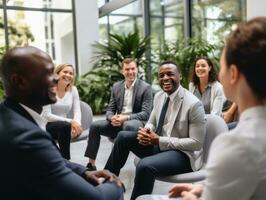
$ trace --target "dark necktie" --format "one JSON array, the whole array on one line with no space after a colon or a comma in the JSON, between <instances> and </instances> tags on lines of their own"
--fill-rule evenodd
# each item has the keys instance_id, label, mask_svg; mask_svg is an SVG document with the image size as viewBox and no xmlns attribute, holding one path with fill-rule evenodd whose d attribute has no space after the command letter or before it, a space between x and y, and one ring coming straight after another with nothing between
<instances>
[{"instance_id":1,"label":"dark necktie","mask_svg":"<svg viewBox=\"0 0 266 200\"><path fill-rule=\"evenodd\" d=\"M161 135L161 133L164 122L165 117L169 102L170 98L168 97L165 102L162 108L160 115L159 121L155 132L159 135Z\"/></svg>"}]
</instances>

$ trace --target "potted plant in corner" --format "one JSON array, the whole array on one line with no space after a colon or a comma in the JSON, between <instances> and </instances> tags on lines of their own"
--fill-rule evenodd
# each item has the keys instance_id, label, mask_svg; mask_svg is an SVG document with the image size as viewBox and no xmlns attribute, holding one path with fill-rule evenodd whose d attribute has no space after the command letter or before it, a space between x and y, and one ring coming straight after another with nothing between
<instances>
[{"instance_id":1,"label":"potted plant in corner","mask_svg":"<svg viewBox=\"0 0 266 200\"><path fill-rule=\"evenodd\" d=\"M97 42L93 45L95 54L93 60L95 63L92 70L86 74L77 79L76 84L79 91L80 97L83 101L87 102L92 108L93 112L96 114L105 112L105 109L108 103L110 96L110 90L113 84L119 80L123 79L121 72L120 74L121 69L120 64L124 58L129 57L135 58L139 66L139 71L142 79L145 74L145 66L146 62L145 57L145 52L149 49L150 43L149 37L141 38L137 32L125 35L111 34L110 39L108 43L103 43Z\"/></svg>"}]
</instances>

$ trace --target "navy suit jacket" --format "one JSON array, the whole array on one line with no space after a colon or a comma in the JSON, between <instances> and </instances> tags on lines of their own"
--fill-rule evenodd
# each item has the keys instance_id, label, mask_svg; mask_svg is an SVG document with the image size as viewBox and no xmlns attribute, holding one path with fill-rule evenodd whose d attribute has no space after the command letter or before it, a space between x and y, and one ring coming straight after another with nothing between
<instances>
[{"instance_id":1,"label":"navy suit jacket","mask_svg":"<svg viewBox=\"0 0 266 200\"><path fill-rule=\"evenodd\" d=\"M1 196L10 199L25 199L29 200L33 199L37 200L45 199L49 200L56 199L79 199L104 199L101 189L90 184L82 177L86 169L85 167L68 161L62 158L57 147L48 133L40 129L32 117L27 112L27 111L16 102L8 98L0 105L0 186Z\"/></svg>"},{"instance_id":2,"label":"navy suit jacket","mask_svg":"<svg viewBox=\"0 0 266 200\"><path fill-rule=\"evenodd\" d=\"M147 121L150 115L152 109L153 101L152 90L151 86L147 83L141 80L137 79L134 86L133 91L132 102L133 106L132 110L132 114L130 114L130 119L134 119L139 120L145 122ZM123 107L125 88L125 82L124 80L122 81L116 82L112 88L110 101L108 107L107 106L106 118L110 121L113 115L117 114L121 114Z\"/></svg>"}]
</instances>

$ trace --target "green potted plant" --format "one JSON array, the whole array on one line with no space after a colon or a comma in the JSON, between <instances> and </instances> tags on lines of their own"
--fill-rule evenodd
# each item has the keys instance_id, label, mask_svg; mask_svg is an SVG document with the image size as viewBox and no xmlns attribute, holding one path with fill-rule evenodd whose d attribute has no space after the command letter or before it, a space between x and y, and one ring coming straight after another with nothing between
<instances>
[{"instance_id":1,"label":"green potted plant","mask_svg":"<svg viewBox=\"0 0 266 200\"><path fill-rule=\"evenodd\" d=\"M0 101L2 101L4 96L4 91L3 84L0 78Z\"/></svg>"},{"instance_id":2,"label":"green potted plant","mask_svg":"<svg viewBox=\"0 0 266 200\"><path fill-rule=\"evenodd\" d=\"M177 41L173 43L165 43L161 50L159 52L156 59L158 63L159 62L166 60L172 60L176 62L179 66L181 70L182 76L182 80L181 82L184 87L188 87L189 80L189 76L194 63L195 59L200 56L207 56L214 60L214 61L217 65L218 58L217 56L219 48L218 45L210 44L205 40L199 37L195 38L194 38L187 40L182 41L184 42Z\"/></svg>"},{"instance_id":3,"label":"green potted plant","mask_svg":"<svg viewBox=\"0 0 266 200\"><path fill-rule=\"evenodd\" d=\"M110 96L110 90L112 86L115 82L123 79L121 72L120 74L121 68L120 64L124 58L129 57L135 58L139 66L140 75L142 79L145 77L145 67L146 63L145 56L145 52L149 49L150 41L149 37L141 38L138 33L129 33L131 34L123 35L111 34L110 39L108 43L103 43L97 42L93 45L94 49L94 55L93 60L95 63L92 70L86 74L80 77L76 80L76 84L79 91L80 97L83 101L87 102L91 107L94 113L96 114L105 112L105 109L108 103Z\"/></svg>"}]
</instances>

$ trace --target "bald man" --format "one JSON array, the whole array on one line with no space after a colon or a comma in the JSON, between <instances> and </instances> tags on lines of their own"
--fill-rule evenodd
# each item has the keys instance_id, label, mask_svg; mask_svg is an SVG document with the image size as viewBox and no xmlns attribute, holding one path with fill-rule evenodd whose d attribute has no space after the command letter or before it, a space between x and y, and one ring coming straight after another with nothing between
<instances>
[{"instance_id":1,"label":"bald man","mask_svg":"<svg viewBox=\"0 0 266 200\"><path fill-rule=\"evenodd\" d=\"M9 50L4 56L1 63L0 70L1 77L5 88L6 98L0 105L0 156L1 160L0 169L0 180L1 196L5 196L9 199L25 199L29 200L34 199L45 199L49 200L54 199L58 200L75 199L123 199L123 193L122 184L117 177L108 171L104 171L88 172L86 168L82 166L68 161L62 158L49 133L45 132L45 120L39 115L42 111L42 106L56 102L56 98L55 87L57 79L54 74L54 66L50 57L44 52L34 47L21 47Z\"/></svg>"}]
</instances>

